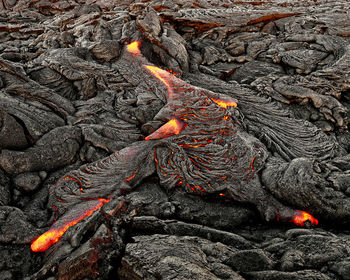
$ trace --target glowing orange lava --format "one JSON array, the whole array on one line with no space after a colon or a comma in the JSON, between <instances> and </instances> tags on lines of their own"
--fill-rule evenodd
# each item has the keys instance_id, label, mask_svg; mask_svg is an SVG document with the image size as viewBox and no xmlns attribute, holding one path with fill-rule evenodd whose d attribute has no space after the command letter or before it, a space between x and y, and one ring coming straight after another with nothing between
<instances>
[{"instance_id":1,"label":"glowing orange lava","mask_svg":"<svg viewBox=\"0 0 350 280\"><path fill-rule=\"evenodd\" d=\"M300 226L304 226L305 223L308 219L312 224L313 225L318 225L318 220L315 218L310 214L304 211L297 211L297 213L290 222L292 222L297 225Z\"/></svg>"},{"instance_id":2,"label":"glowing orange lava","mask_svg":"<svg viewBox=\"0 0 350 280\"><path fill-rule=\"evenodd\" d=\"M135 41L127 45L127 51L132 54L137 55L141 55L141 52L139 48L140 44L140 42L139 41Z\"/></svg>"},{"instance_id":3,"label":"glowing orange lava","mask_svg":"<svg viewBox=\"0 0 350 280\"><path fill-rule=\"evenodd\" d=\"M91 215L93 212L97 210L110 200L111 199L106 199L98 198L97 200L99 203L91 208L81 215L70 221L66 223L62 226L58 228L52 228L40 236L32 242L31 246L31 250L35 252L41 252L45 251L60 239L61 236L67 231L69 227L73 226L79 222L86 217Z\"/></svg>"},{"instance_id":4,"label":"glowing orange lava","mask_svg":"<svg viewBox=\"0 0 350 280\"><path fill-rule=\"evenodd\" d=\"M170 73L162 69L155 66L147 65L146 68L151 71L153 75L157 77L162 83L164 83L168 90L169 95L173 90L170 82L168 81L172 78L177 78Z\"/></svg>"},{"instance_id":5,"label":"glowing orange lava","mask_svg":"<svg viewBox=\"0 0 350 280\"><path fill-rule=\"evenodd\" d=\"M145 140L150 140L161 139L174 135L178 134L185 128L186 124L180 120L179 120L175 118L169 121L154 132L145 138Z\"/></svg>"},{"instance_id":6,"label":"glowing orange lava","mask_svg":"<svg viewBox=\"0 0 350 280\"><path fill-rule=\"evenodd\" d=\"M129 181L133 179L136 175L138 171L138 169L136 169L134 173L129 177L123 180L128 181Z\"/></svg>"},{"instance_id":7,"label":"glowing orange lava","mask_svg":"<svg viewBox=\"0 0 350 280\"><path fill-rule=\"evenodd\" d=\"M235 101L229 100L216 99L212 98L212 102L213 101L221 107L225 108L226 109L228 107L237 107L237 103Z\"/></svg>"}]
</instances>

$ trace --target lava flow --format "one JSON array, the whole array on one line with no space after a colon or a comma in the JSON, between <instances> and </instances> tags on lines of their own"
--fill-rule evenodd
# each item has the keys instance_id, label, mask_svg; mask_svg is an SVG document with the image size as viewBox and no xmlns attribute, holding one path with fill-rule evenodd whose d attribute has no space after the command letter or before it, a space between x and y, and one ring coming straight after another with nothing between
<instances>
[{"instance_id":1,"label":"lava flow","mask_svg":"<svg viewBox=\"0 0 350 280\"><path fill-rule=\"evenodd\" d=\"M89 209L74 219L71 220L63 224L61 227L57 228L52 228L40 236L32 242L31 246L31 250L35 252L41 252L45 251L59 240L63 234L67 231L69 227L73 226L79 222L83 219L89 216L94 212L100 208L106 203L110 200L109 199L105 199L99 198L97 200L96 198L97 205L91 206L93 207Z\"/></svg>"},{"instance_id":2,"label":"lava flow","mask_svg":"<svg viewBox=\"0 0 350 280\"><path fill-rule=\"evenodd\" d=\"M226 109L228 107L237 107L237 103L233 101L229 100L217 99L212 98L212 102L213 101L221 107L225 108Z\"/></svg>"},{"instance_id":3,"label":"lava flow","mask_svg":"<svg viewBox=\"0 0 350 280\"><path fill-rule=\"evenodd\" d=\"M176 78L174 75L162 69L155 66L147 65L146 68L147 69L156 77L163 83L164 83L167 88L168 92L168 95L171 96L171 94L173 91L173 89L170 82L170 78Z\"/></svg>"},{"instance_id":4,"label":"lava flow","mask_svg":"<svg viewBox=\"0 0 350 280\"><path fill-rule=\"evenodd\" d=\"M134 55L141 55L141 52L139 48L140 44L140 42L139 41L135 41L127 45L127 48L128 52L129 52Z\"/></svg>"},{"instance_id":5,"label":"lava flow","mask_svg":"<svg viewBox=\"0 0 350 280\"><path fill-rule=\"evenodd\" d=\"M125 77L136 75L135 81L145 80L145 90L151 89L166 104L156 117L160 119L170 120L145 138L146 141L138 141L131 147L127 147L103 159L71 172L74 176L69 175L56 186L54 192L54 198L60 203L53 203L52 208L61 204L65 214L56 221L47 232L38 237L31 245L31 250L37 252L45 251L60 239L67 230L95 212L110 200L108 196L114 193L118 193L120 174L134 170L133 174L123 180L125 185L132 188L141 180L157 171L162 185L167 188L182 187L187 191L193 193L209 193L216 194L220 191L220 196L234 196L237 201L254 203L264 215L267 210L261 199L266 199L277 211L286 207L264 192L257 178L259 170L263 168L267 153L263 144L245 131L232 113L229 107L238 107L234 98L191 85L168 72L152 65L142 56L140 49L140 42L136 41L126 46L127 53L121 64L121 70L125 71ZM315 226L319 222L309 214L302 211L296 211L294 218L290 215L282 217L284 221L291 221L300 226L304 226L308 219ZM157 141L148 141L164 139L160 143L164 144L160 149ZM65 208L62 201L67 202ZM96 198L97 195L106 198ZM164 138L174 136L168 140ZM130 64L137 68L130 67ZM164 84L165 88L159 84ZM80 193L76 188L80 188Z\"/></svg>"},{"instance_id":6,"label":"lava flow","mask_svg":"<svg viewBox=\"0 0 350 280\"><path fill-rule=\"evenodd\" d=\"M186 123L185 123L178 119L174 118L169 121L154 132L145 138L145 140L150 140L161 139L174 135L178 134L186 127Z\"/></svg>"},{"instance_id":7,"label":"lava flow","mask_svg":"<svg viewBox=\"0 0 350 280\"><path fill-rule=\"evenodd\" d=\"M310 221L312 225L318 225L318 220L315 218L310 214L304 211L297 211L297 213L290 222L292 222L297 225L300 226L304 226L306 221Z\"/></svg>"}]
</instances>

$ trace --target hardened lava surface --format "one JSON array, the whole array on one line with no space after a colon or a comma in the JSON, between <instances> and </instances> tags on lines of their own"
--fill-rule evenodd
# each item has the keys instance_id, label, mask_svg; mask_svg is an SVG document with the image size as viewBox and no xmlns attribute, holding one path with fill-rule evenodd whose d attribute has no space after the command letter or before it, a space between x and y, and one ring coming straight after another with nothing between
<instances>
[{"instance_id":1,"label":"hardened lava surface","mask_svg":"<svg viewBox=\"0 0 350 280\"><path fill-rule=\"evenodd\" d=\"M349 131L350 89L350 5L346 0L200 1L99 1L53 1L2 0L0 8L0 279L226 279L269 280L350 279L350 135Z\"/></svg>"}]
</instances>

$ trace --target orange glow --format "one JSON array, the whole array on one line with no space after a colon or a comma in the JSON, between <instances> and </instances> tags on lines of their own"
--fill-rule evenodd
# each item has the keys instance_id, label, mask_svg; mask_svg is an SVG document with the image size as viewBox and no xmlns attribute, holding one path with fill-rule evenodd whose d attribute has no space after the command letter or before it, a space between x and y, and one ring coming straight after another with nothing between
<instances>
[{"instance_id":1,"label":"orange glow","mask_svg":"<svg viewBox=\"0 0 350 280\"><path fill-rule=\"evenodd\" d=\"M134 174L129 177L125 179L125 181L129 181L133 179L136 175L138 171L138 169L136 169L134 173L132 173Z\"/></svg>"},{"instance_id":2,"label":"orange glow","mask_svg":"<svg viewBox=\"0 0 350 280\"><path fill-rule=\"evenodd\" d=\"M67 180L67 179L75 181L79 183L80 184L82 183L78 180L74 178L70 177L66 176L68 177L63 178L63 180Z\"/></svg>"},{"instance_id":3,"label":"orange glow","mask_svg":"<svg viewBox=\"0 0 350 280\"><path fill-rule=\"evenodd\" d=\"M167 68L166 70L176 76L180 76L181 74L181 72L176 72L171 69L169 69Z\"/></svg>"},{"instance_id":4,"label":"orange glow","mask_svg":"<svg viewBox=\"0 0 350 280\"><path fill-rule=\"evenodd\" d=\"M255 160L255 156L254 156L251 162L251 167L250 165L251 171L254 171L254 165L253 165Z\"/></svg>"},{"instance_id":5,"label":"orange glow","mask_svg":"<svg viewBox=\"0 0 350 280\"><path fill-rule=\"evenodd\" d=\"M228 100L216 99L212 98L212 102L213 101L221 107L225 108L226 109L228 107L237 107L237 103L236 102L232 100Z\"/></svg>"},{"instance_id":6,"label":"orange glow","mask_svg":"<svg viewBox=\"0 0 350 280\"><path fill-rule=\"evenodd\" d=\"M304 224L308 219L312 224L313 225L318 225L318 220L315 218L310 214L304 211L297 211L297 213L290 222L295 222L293 223L299 226L304 226Z\"/></svg>"},{"instance_id":7,"label":"orange glow","mask_svg":"<svg viewBox=\"0 0 350 280\"><path fill-rule=\"evenodd\" d=\"M163 83L164 83L168 90L169 95L173 90L171 86L171 84L168 80L171 78L174 78L173 75L166 71L162 69L155 66L147 65L146 68L151 71L151 73L155 76Z\"/></svg>"},{"instance_id":8,"label":"orange glow","mask_svg":"<svg viewBox=\"0 0 350 280\"><path fill-rule=\"evenodd\" d=\"M141 52L139 48L140 44L140 42L139 41L135 41L127 45L127 51L132 54L135 55L141 55Z\"/></svg>"},{"instance_id":9,"label":"orange glow","mask_svg":"<svg viewBox=\"0 0 350 280\"><path fill-rule=\"evenodd\" d=\"M145 138L145 140L150 140L161 139L174 135L179 134L186 126L186 124L180 120L179 120L175 118L169 121L154 132Z\"/></svg>"},{"instance_id":10,"label":"orange glow","mask_svg":"<svg viewBox=\"0 0 350 280\"><path fill-rule=\"evenodd\" d=\"M195 185L197 186L193 186L203 192L205 192L207 191L198 185Z\"/></svg>"},{"instance_id":11,"label":"orange glow","mask_svg":"<svg viewBox=\"0 0 350 280\"><path fill-rule=\"evenodd\" d=\"M63 180L67 180L67 179L77 182L80 186L80 191L83 191L83 186L79 180L71 177L66 176L68 177L63 178Z\"/></svg>"},{"instance_id":12,"label":"orange glow","mask_svg":"<svg viewBox=\"0 0 350 280\"><path fill-rule=\"evenodd\" d=\"M196 145L186 144L180 144L178 145L184 148L193 148L204 147L208 144L200 144Z\"/></svg>"},{"instance_id":13,"label":"orange glow","mask_svg":"<svg viewBox=\"0 0 350 280\"><path fill-rule=\"evenodd\" d=\"M86 217L91 215L93 212L97 210L110 200L111 199L106 199L98 198L99 203L79 216L72 220L66 223L62 226L58 228L53 228L41 235L31 243L31 250L34 252L41 252L45 251L58 241L61 237L68 229L69 227L73 226L79 222Z\"/></svg>"}]
</instances>

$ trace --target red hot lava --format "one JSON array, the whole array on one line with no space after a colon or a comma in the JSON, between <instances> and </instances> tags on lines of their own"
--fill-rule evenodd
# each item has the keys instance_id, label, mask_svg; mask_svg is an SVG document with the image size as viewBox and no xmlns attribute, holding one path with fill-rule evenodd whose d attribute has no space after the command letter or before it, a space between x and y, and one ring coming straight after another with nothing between
<instances>
[{"instance_id":1,"label":"red hot lava","mask_svg":"<svg viewBox=\"0 0 350 280\"><path fill-rule=\"evenodd\" d=\"M299 226L304 226L306 221L310 221L312 225L318 225L318 220L315 218L310 214L304 211L296 211L298 212L293 218L290 222L292 222L295 224Z\"/></svg>"},{"instance_id":2,"label":"red hot lava","mask_svg":"<svg viewBox=\"0 0 350 280\"><path fill-rule=\"evenodd\" d=\"M185 128L186 124L180 120L179 120L175 118L173 119L172 119L162 126L157 130L150 135L145 138L145 140L150 140L161 139L174 135L178 134Z\"/></svg>"},{"instance_id":3,"label":"red hot lava","mask_svg":"<svg viewBox=\"0 0 350 280\"><path fill-rule=\"evenodd\" d=\"M94 200L95 204L91 206L91 208L84 212L79 215L76 219L68 221L59 227L56 228L54 227L40 236L32 242L31 246L31 250L35 252L41 252L45 251L58 241L61 237L70 227L75 225L83 219L93 214L97 210L102 206L110 200L108 199L97 198L99 199Z\"/></svg>"},{"instance_id":4,"label":"red hot lava","mask_svg":"<svg viewBox=\"0 0 350 280\"><path fill-rule=\"evenodd\" d=\"M146 70L147 69L158 79L167 87L169 97L170 97L173 90L170 80L172 79L170 78L177 79L174 75L164 70L154 66L148 65L146 66Z\"/></svg>"},{"instance_id":5,"label":"red hot lava","mask_svg":"<svg viewBox=\"0 0 350 280\"><path fill-rule=\"evenodd\" d=\"M128 52L134 55L141 55L141 52L139 48L140 44L140 42L139 41L135 41L133 42L126 46L128 47L127 48Z\"/></svg>"},{"instance_id":6,"label":"red hot lava","mask_svg":"<svg viewBox=\"0 0 350 280\"><path fill-rule=\"evenodd\" d=\"M212 98L213 101L221 107L225 108L226 109L228 107L237 107L237 103L233 101L229 100L216 99Z\"/></svg>"}]
</instances>

